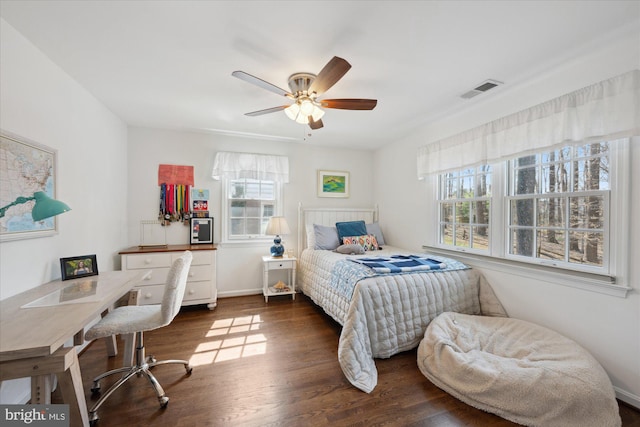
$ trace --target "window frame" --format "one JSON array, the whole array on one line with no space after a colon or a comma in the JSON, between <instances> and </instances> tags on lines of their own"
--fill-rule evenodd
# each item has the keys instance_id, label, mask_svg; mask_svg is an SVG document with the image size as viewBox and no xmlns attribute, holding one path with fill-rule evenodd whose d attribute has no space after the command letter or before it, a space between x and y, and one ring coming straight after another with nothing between
<instances>
[{"instance_id":1,"label":"window frame","mask_svg":"<svg viewBox=\"0 0 640 427\"><path fill-rule=\"evenodd\" d=\"M454 248L462 251L488 255L491 250L491 232L492 226L491 221L493 216L491 211L493 202L492 202L494 167L493 165L478 165L464 168L459 170L438 175L438 187L436 191L438 227L437 230L437 243L443 247ZM486 226L488 230L488 244L486 249L478 248L473 248L474 236L474 232L469 232L469 240L470 246L462 246L456 245L457 236L456 229L460 224L468 226L469 228ZM479 196L474 193L474 197L465 197L460 192L464 189L460 182L463 177L473 176L474 182L480 175L491 176L491 190L488 190L488 195ZM471 220L472 214L471 206L484 201L489 202L489 208L488 212L489 217L486 223L480 224ZM457 206L461 203L465 203L469 202L469 221L465 223L458 222ZM447 183L453 177L445 177L454 173L457 182L456 197L450 198L445 194ZM446 224L451 224L453 228L452 244L447 244L443 243L444 238L441 232L442 228ZM444 205L452 204L452 222L443 219ZM480 171L484 167L488 167L489 171ZM472 174L464 173L470 170L474 170ZM476 184L473 188L477 188Z\"/></svg>"},{"instance_id":2,"label":"window frame","mask_svg":"<svg viewBox=\"0 0 640 427\"><path fill-rule=\"evenodd\" d=\"M231 244L238 244L256 242L267 242L273 240L272 236L262 234L244 234L240 236L231 236L231 226L230 222L232 218L230 211L232 203L235 199L231 199L231 186L234 181L247 180L247 178L234 179L228 178L221 179L223 187L221 206L221 211L222 243ZM258 180L248 179L253 181L268 182L273 183L274 191L274 211L272 216L281 216L283 211L284 202L283 193L283 183L277 181L265 180ZM247 200L263 200L261 199L244 199ZM271 217L261 217L263 220Z\"/></svg>"},{"instance_id":3,"label":"window frame","mask_svg":"<svg viewBox=\"0 0 640 427\"><path fill-rule=\"evenodd\" d=\"M432 244L423 246L427 249L438 249L442 253L459 254L472 262L481 260L484 265L502 266L509 271L543 271L550 277L562 277L561 283L580 288L594 285L605 293L623 297L628 290L628 274L629 268L628 249L629 237L627 232L630 221L629 203L631 172L630 163L631 151L630 146L631 142L640 143L640 137L619 139L609 139L609 161L608 220L604 225L608 238L608 252L603 255L603 268L579 265L575 268L549 260L532 260L527 257L509 256L509 222L508 199L509 172L507 161L490 162L492 173L492 182L490 218L489 253L480 253L469 248L461 248L450 245L441 244L440 218L441 212L440 202L442 173L432 181L435 199L435 231ZM585 141L580 143L562 145L583 145L598 141ZM535 151L537 153L550 151L553 147ZM539 195L549 197L549 193Z\"/></svg>"},{"instance_id":4,"label":"window frame","mask_svg":"<svg viewBox=\"0 0 640 427\"><path fill-rule=\"evenodd\" d=\"M613 184L609 175L607 182L607 187L602 189L586 189L576 184L574 168L576 163L604 157L601 153L595 154L580 154L583 146L599 144L601 141L588 141L576 144L565 144L540 150L505 161L506 169L506 182L503 200L505 212L503 226L507 232L503 243L505 258L579 271L590 272L598 274L611 274L610 253L611 237L610 233L611 213L611 196ZM584 263L571 262L571 254L569 236L571 232L588 233L590 229L586 227L571 227L571 198L603 197L602 227L596 230L602 233L602 266ZM538 233L544 230L552 230L564 232L563 251L563 259L549 259L541 257L538 251ZM540 225L538 213L539 201L545 199L561 199L565 201L564 207L566 222L563 226ZM567 190L552 192L545 190L539 182L546 176L543 172L544 168L563 163L569 164ZM512 201L532 200L532 225L514 225L511 220L513 213L511 209ZM512 231L532 229L532 255L523 255L512 253ZM536 185L532 192L518 193L517 186L518 170L533 169ZM610 171L618 166L612 150L617 141L608 141L606 154ZM535 156L535 161L526 167L515 164L520 157ZM549 160L551 152L565 151L569 158ZM579 181L584 178L580 174Z\"/></svg>"}]
</instances>

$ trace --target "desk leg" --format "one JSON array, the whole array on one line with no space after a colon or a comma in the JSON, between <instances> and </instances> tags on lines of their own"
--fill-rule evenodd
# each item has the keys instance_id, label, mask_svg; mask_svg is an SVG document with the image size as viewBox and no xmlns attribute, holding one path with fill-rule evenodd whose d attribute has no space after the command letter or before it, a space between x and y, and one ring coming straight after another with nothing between
<instances>
[{"instance_id":1,"label":"desk leg","mask_svg":"<svg viewBox=\"0 0 640 427\"><path fill-rule=\"evenodd\" d=\"M53 390L52 379L51 374L43 375L35 376L31 377L31 404L51 404L51 394Z\"/></svg>"},{"instance_id":2,"label":"desk leg","mask_svg":"<svg viewBox=\"0 0 640 427\"><path fill-rule=\"evenodd\" d=\"M57 374L59 383L63 397L63 402L70 404L70 425L74 427L79 426L89 426L88 412L85 399L79 363L76 352L73 350L73 356L69 367L63 372Z\"/></svg>"},{"instance_id":3,"label":"desk leg","mask_svg":"<svg viewBox=\"0 0 640 427\"><path fill-rule=\"evenodd\" d=\"M50 404L51 382L51 374L56 374L61 388L64 403L70 406L70 425L74 427L80 426L89 427L88 412L84 395L79 363L75 347L62 347L49 356L37 357L0 362L0 381L26 377L32 377L32 404Z\"/></svg>"},{"instance_id":4,"label":"desk leg","mask_svg":"<svg viewBox=\"0 0 640 427\"><path fill-rule=\"evenodd\" d=\"M123 367L130 367L134 365L136 337L135 333L128 334L124 334L120 336L124 341Z\"/></svg>"},{"instance_id":5,"label":"desk leg","mask_svg":"<svg viewBox=\"0 0 640 427\"><path fill-rule=\"evenodd\" d=\"M106 344L108 357L113 357L117 356L118 351L117 350L117 343L115 334L104 338Z\"/></svg>"},{"instance_id":6,"label":"desk leg","mask_svg":"<svg viewBox=\"0 0 640 427\"><path fill-rule=\"evenodd\" d=\"M125 334L121 335L121 337L124 341L125 345L123 359L123 366L128 367L133 366L135 354L135 333ZM118 300L114 305L114 307L118 307L128 305L138 305L140 290L136 289L130 291ZM117 356L118 352L117 347L116 335L112 335L104 338L107 349L107 356L112 357ZM100 315L104 317L113 309L109 308Z\"/></svg>"}]
</instances>

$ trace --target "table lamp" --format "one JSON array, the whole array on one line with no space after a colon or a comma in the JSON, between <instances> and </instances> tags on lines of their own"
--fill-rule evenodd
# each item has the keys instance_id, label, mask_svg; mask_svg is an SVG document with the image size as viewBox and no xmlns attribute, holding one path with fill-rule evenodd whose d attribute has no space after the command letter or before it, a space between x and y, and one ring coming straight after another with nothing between
<instances>
[{"instance_id":1,"label":"table lamp","mask_svg":"<svg viewBox=\"0 0 640 427\"><path fill-rule=\"evenodd\" d=\"M36 191L32 197L18 197L15 201L4 207L0 208L0 218L4 217L6 212L10 207L26 203L30 201L35 200L34 206L32 210L32 217L34 222L41 221L50 217L52 217L71 210L69 206L62 202L51 198L41 191Z\"/></svg>"},{"instance_id":2,"label":"table lamp","mask_svg":"<svg viewBox=\"0 0 640 427\"><path fill-rule=\"evenodd\" d=\"M270 235L275 235L274 244L270 250L272 257L282 257L284 253L285 249L281 244L281 240L280 235L285 235L291 233L290 229L284 217L272 216L269 221L266 229L265 234Z\"/></svg>"}]
</instances>

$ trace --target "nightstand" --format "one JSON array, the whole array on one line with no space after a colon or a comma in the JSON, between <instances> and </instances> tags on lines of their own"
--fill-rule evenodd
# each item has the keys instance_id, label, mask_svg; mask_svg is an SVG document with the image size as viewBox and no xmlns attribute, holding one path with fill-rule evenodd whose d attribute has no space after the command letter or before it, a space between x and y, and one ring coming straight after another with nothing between
<instances>
[{"instance_id":1,"label":"nightstand","mask_svg":"<svg viewBox=\"0 0 640 427\"><path fill-rule=\"evenodd\" d=\"M296 270L297 258L285 256L276 258L269 256L262 256L263 266L263 293L265 298L265 302L268 302L269 296L290 295L295 299L295 288ZM288 278L285 289L276 289L274 284L269 284L269 272L286 270Z\"/></svg>"}]
</instances>

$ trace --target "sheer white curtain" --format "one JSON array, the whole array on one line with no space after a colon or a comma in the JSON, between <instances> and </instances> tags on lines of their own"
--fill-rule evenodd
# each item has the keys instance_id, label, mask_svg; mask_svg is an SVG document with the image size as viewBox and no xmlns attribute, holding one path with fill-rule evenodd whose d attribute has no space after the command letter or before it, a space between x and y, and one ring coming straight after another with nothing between
<instances>
[{"instance_id":1,"label":"sheer white curtain","mask_svg":"<svg viewBox=\"0 0 640 427\"><path fill-rule=\"evenodd\" d=\"M285 183L289 183L289 166L288 157L283 156L233 152L218 152L215 157L212 174L212 178L218 180L225 178L230 179L238 179L242 178L273 181Z\"/></svg>"},{"instance_id":2,"label":"sheer white curtain","mask_svg":"<svg viewBox=\"0 0 640 427\"><path fill-rule=\"evenodd\" d=\"M633 70L622 75L595 84L464 132L419 148L418 153L418 178L422 179L428 175L507 158L548 147L575 141L587 141L597 139L613 139L640 135L640 70Z\"/></svg>"}]
</instances>

